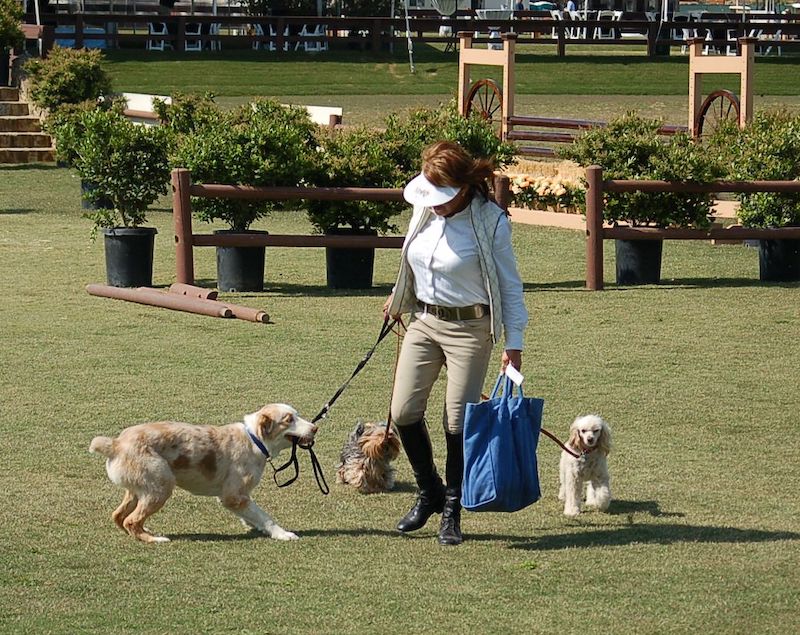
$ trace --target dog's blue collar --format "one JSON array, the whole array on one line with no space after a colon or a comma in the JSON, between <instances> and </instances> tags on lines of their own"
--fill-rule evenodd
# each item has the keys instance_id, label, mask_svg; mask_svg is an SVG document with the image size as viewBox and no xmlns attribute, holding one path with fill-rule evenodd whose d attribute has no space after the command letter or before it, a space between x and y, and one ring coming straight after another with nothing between
<instances>
[{"instance_id":1,"label":"dog's blue collar","mask_svg":"<svg viewBox=\"0 0 800 635\"><path fill-rule=\"evenodd\" d=\"M244 428L249 437L255 446L264 454L267 459L271 458L270 454L268 450L262 441L254 434L250 431L246 424L243 423Z\"/></svg>"}]
</instances>

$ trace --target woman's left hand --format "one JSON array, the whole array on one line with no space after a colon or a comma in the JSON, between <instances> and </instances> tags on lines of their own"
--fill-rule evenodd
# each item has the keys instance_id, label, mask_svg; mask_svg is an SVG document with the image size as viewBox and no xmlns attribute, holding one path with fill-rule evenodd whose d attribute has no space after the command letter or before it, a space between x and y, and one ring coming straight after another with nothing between
<instances>
[{"instance_id":1,"label":"woman's left hand","mask_svg":"<svg viewBox=\"0 0 800 635\"><path fill-rule=\"evenodd\" d=\"M508 349L503 352L501 360L501 373L505 372L506 367L510 363L516 370L520 371L522 362L522 351L520 350Z\"/></svg>"}]
</instances>

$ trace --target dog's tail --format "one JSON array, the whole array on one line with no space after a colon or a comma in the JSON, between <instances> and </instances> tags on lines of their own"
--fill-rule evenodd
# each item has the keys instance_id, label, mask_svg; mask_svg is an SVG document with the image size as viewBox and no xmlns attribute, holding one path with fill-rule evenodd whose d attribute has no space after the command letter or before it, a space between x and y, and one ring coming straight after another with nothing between
<instances>
[{"instance_id":1,"label":"dog's tail","mask_svg":"<svg viewBox=\"0 0 800 635\"><path fill-rule=\"evenodd\" d=\"M98 436L92 440L89 447L89 451L95 453L105 456L107 458L112 458L115 454L115 441L111 438L102 436Z\"/></svg>"}]
</instances>

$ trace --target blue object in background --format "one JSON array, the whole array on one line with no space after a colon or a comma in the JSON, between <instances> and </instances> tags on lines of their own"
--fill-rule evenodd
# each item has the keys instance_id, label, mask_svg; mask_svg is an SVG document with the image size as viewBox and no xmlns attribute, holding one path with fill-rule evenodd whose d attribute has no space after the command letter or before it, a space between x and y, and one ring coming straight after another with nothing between
<instances>
[{"instance_id":1,"label":"blue object in background","mask_svg":"<svg viewBox=\"0 0 800 635\"><path fill-rule=\"evenodd\" d=\"M55 44L64 48L75 48L75 37L74 39L75 27L72 25L62 25L55 28ZM83 30L84 34L83 44L85 48L107 49L107 42L103 39L89 39L89 34L100 34L105 35L105 29L98 27L84 26ZM72 37L67 38L58 36L72 35Z\"/></svg>"}]
</instances>

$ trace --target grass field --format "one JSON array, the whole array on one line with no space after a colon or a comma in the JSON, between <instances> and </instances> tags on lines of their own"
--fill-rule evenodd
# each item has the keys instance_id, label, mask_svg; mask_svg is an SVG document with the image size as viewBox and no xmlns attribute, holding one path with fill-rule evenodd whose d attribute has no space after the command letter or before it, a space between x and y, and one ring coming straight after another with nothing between
<instances>
[{"instance_id":1,"label":"grass field","mask_svg":"<svg viewBox=\"0 0 800 635\"><path fill-rule=\"evenodd\" d=\"M143 51L108 52L108 66L118 90L168 94L175 90L201 93L207 91L226 96L281 95L453 95L457 87L458 58L455 53L446 53L429 46L416 46L415 51L415 73L411 74L406 51L398 50L394 55L335 51L322 55L295 53L283 54L247 51L155 54ZM516 67L517 92L521 94L558 95L682 95L687 94L688 56L675 53L669 57L650 59L643 55L619 55L617 49L586 54L578 53L560 59L543 47L523 46L517 56ZM800 96L800 78L796 72L797 57L757 57L755 67L754 90L757 95ZM739 89L738 81L727 75L708 75L704 80L705 87ZM473 70L473 78L486 76L501 79L498 69L478 67Z\"/></svg>"},{"instance_id":2,"label":"grass field","mask_svg":"<svg viewBox=\"0 0 800 635\"><path fill-rule=\"evenodd\" d=\"M2 506L0 510L0 633L587 633L788 633L800 631L798 612L800 549L796 414L800 409L799 285L759 284L755 249L675 241L666 244L663 285L618 289L613 283L613 249L606 249L607 292L583 291L585 239L580 232L515 225L514 240L530 316L524 364L527 393L545 398L545 426L563 437L573 416L595 410L614 426L615 449L610 458L614 499L608 514L590 513L568 521L556 501L558 448L545 438L538 449L543 500L516 514L464 514L465 544L449 549L436 545L434 524L409 537L392 530L413 499L410 468L399 460L397 492L365 497L333 483L339 449L358 418L385 417L395 344L387 341L336 404L315 445L333 491L325 498L318 492L305 455L298 484L277 489L267 474L254 497L301 540L286 544L251 535L215 502L178 492L151 522L151 529L173 538L168 545L145 546L120 533L109 519L122 494L107 480L101 459L86 452L91 437L147 420L174 419L202 423L228 423L270 401L287 401L309 417L319 410L371 346L380 326L380 307L392 284L398 253L387 249L377 253L374 290L356 293L326 290L323 251L311 249L269 249L265 293L222 296L271 313L271 325L215 319L92 297L83 286L104 280L103 248L88 241L90 223L80 217L78 180L63 168L0 168L0 315L4 344L0 352ZM155 285L175 281L170 202L165 198L152 211L149 223L157 227ZM309 224L295 213L281 213L258 224L273 232L307 233ZM214 287L214 252L199 248L195 265L200 284ZM433 396L430 412L436 455L443 457L440 387Z\"/></svg>"},{"instance_id":3,"label":"grass field","mask_svg":"<svg viewBox=\"0 0 800 635\"><path fill-rule=\"evenodd\" d=\"M457 86L457 56L429 46L418 46L415 51L416 73L411 75L405 50L391 55L336 51L320 56L243 51L156 54L137 51L109 51L107 65L116 91L170 94L176 91L214 94L219 105L234 106L259 97L272 97L287 103L342 107L345 124L381 125L387 114L421 106L434 107L455 97ZM687 81L689 60L674 49L672 57L652 60L640 54L619 55L618 48L607 50L593 48L558 59L548 47L525 45L517 57L517 91L514 113L554 117L608 120L633 108L644 116L663 119L667 123L686 125L688 114ZM796 57L758 57L755 74L755 108L800 107L800 81L795 71ZM734 76L712 75L704 78L705 93L721 87L740 92ZM500 79L498 69L475 67L472 79L487 77Z\"/></svg>"}]
</instances>

